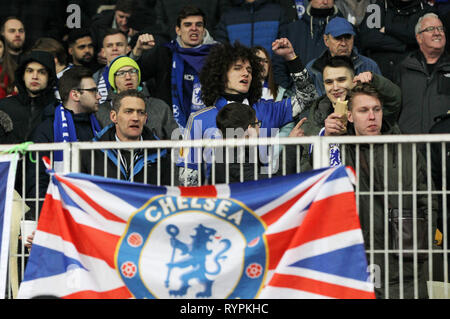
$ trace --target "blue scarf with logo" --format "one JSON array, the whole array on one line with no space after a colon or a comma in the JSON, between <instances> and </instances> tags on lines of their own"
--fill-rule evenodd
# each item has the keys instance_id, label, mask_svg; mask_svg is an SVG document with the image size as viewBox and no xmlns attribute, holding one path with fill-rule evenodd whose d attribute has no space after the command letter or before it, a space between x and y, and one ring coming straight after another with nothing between
<instances>
[{"instance_id":1,"label":"blue scarf with logo","mask_svg":"<svg viewBox=\"0 0 450 319\"><path fill-rule=\"evenodd\" d=\"M71 112L68 109L64 108L62 104L60 104L55 108L55 113L53 125L54 131L54 142L76 142L77 140L75 125L73 119ZM60 171L59 168L62 168L63 155L63 151L56 151L54 155L55 167L55 171ZM93 112L90 116L91 125L93 132L94 136L101 131L101 127L98 122Z\"/></svg>"},{"instance_id":2,"label":"blue scarf with logo","mask_svg":"<svg viewBox=\"0 0 450 319\"><path fill-rule=\"evenodd\" d=\"M169 43L165 45L170 48L173 54L172 63L171 79L172 95L172 104L174 117L178 125L183 128L185 127L190 114L204 107L201 97L201 90L199 76L201 70L212 45L207 44L194 48L182 48L175 39ZM193 78L184 77L192 72Z\"/></svg>"}]
</instances>

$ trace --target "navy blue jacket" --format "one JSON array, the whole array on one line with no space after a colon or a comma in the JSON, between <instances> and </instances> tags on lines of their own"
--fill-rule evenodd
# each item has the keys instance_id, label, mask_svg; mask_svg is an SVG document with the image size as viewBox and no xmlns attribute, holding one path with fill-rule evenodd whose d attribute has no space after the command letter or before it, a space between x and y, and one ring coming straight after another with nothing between
<instances>
[{"instance_id":1,"label":"navy blue jacket","mask_svg":"<svg viewBox=\"0 0 450 319\"><path fill-rule=\"evenodd\" d=\"M157 174L158 166L157 161L160 160L160 185L169 185L171 169L170 158L167 154L167 150L162 149L159 157L156 149L148 149L147 158L145 158L144 149L134 149L133 170L133 176L131 175L130 154L129 150L122 150L121 153L125 158L128 156L127 166L125 166L118 155L118 151L114 149L94 150L94 157L91 156L91 151L86 151L81 154L81 172L89 174L93 174L99 176L103 176L106 168L107 172L107 177L113 178L117 178L117 169L119 165L120 177L121 180L131 181L132 177L134 182L138 182L143 183L145 179L145 166L147 166L147 174L146 176L148 184L157 184ZM104 128L92 141L116 141L115 135L116 131L114 124L110 124ZM158 140L145 125L142 134L143 140ZM91 171L91 158L94 162L94 172ZM106 153L108 159L105 168L104 158Z\"/></svg>"},{"instance_id":2,"label":"navy blue jacket","mask_svg":"<svg viewBox=\"0 0 450 319\"><path fill-rule=\"evenodd\" d=\"M307 10L300 20L290 23L287 27L286 32L279 34L283 37L288 38L292 45L297 56L299 56L306 64L310 61L320 56L327 48L324 43L323 36L326 25L330 20L337 16L343 16L336 7L333 15L319 18L310 15L310 6L308 6ZM293 83L290 77L288 69L283 59L278 56L274 56L273 63L273 71L276 82L284 88L288 89L292 87Z\"/></svg>"},{"instance_id":3,"label":"navy blue jacket","mask_svg":"<svg viewBox=\"0 0 450 319\"><path fill-rule=\"evenodd\" d=\"M286 27L288 21L283 8L279 4L272 3L268 0L257 0L252 3L241 2L240 6L233 7L223 14L221 19L216 28L214 34L214 40L224 43L228 42L232 44L237 41L249 47L258 45L263 46L271 55L272 42L279 37L281 30Z\"/></svg>"}]
</instances>

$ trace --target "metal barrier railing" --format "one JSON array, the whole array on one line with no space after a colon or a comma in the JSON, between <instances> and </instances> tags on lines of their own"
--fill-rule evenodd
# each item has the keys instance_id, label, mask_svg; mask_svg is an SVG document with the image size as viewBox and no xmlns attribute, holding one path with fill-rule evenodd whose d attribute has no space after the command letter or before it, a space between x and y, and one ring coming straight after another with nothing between
<instances>
[{"instance_id":1,"label":"metal barrier railing","mask_svg":"<svg viewBox=\"0 0 450 319\"><path fill-rule=\"evenodd\" d=\"M301 163L312 149L310 168L322 168L330 165L330 145L339 144L343 164L349 164L355 168L357 179L355 190L357 205L363 227L368 234L366 238L366 250L370 269L374 274L373 280L378 284L380 296L387 298L420 298L422 294L423 272L425 272L428 285L428 297L433 298L448 298L448 271L447 214L447 191L446 143L450 143L450 134L434 135L351 136L327 137L274 138L252 139L167 141L116 142L88 142L49 144L34 144L29 146L28 151L32 152L34 158L40 158L43 153L48 154L53 163L54 151L64 151L63 172L83 172L82 163L87 155L92 158L95 150L114 149L119 153L130 150L130 155L134 156L134 150L142 149L144 158L154 149L159 156L163 150L167 151L171 161L169 185L178 185L178 167L175 162L182 148L189 148L200 153L198 167L202 169L204 149L217 150L225 147L226 153L233 149L267 146L287 146L279 149L273 148L268 152L267 165L269 169L266 177L270 178L274 171L271 166L277 161L277 175L284 175L289 173L288 165L296 172L302 171ZM18 166L18 176L22 179L21 187L22 219L25 219L25 207L30 206L32 210L32 218L37 220L45 189L39 186L43 167L38 160L34 165L24 156ZM404 214L408 205L412 208L412 228L413 240L412 247L403 247L404 241L399 239L398 247L391 247L390 211L389 204L394 197L399 209L399 230L402 235ZM418 226L417 217L420 212L419 205L426 207L426 247L419 247L417 242ZM435 227L433 211L435 203L440 203L438 213L442 215L442 226L443 240L440 246L435 245ZM17 281L23 277L27 254L23 241L17 252L12 251L10 256L19 260ZM211 179L207 183L214 183L217 170L224 170L228 182L229 163L225 161L225 166L216 169L216 159L212 151ZM11 276L15 272L10 270L8 298L15 297L15 285ZM393 153L397 154L395 161L397 176L390 175L390 157ZM398 276L399 285L398 292L392 292L389 283L393 276ZM381 228L374 215L377 205L381 205L383 210ZM437 189L433 186L433 176L435 171L439 172L441 188ZM424 155L418 166L425 164L424 175L417 176L419 153ZM162 184L161 161L157 160L158 174L155 184ZM427 256L428 269L423 270L421 264L423 255ZM440 167L432 167L432 158L440 157ZM255 168L254 179L258 179L258 160L252 162ZM28 180L30 170L35 170L34 181ZM404 179L411 183L411 189L404 189ZM9 149L11 145L0 145L0 152ZM94 172L95 166L92 162L87 174ZM205 179L201 175L196 184L201 185ZM441 289L430 289L435 284L441 285ZM375 232L382 229L382 240ZM383 150L381 160L377 154L380 148ZM361 176L368 180L366 184L361 184ZM368 207L369 217L366 221L367 212L361 211ZM242 173L245 162L241 163L239 168ZM407 165L411 172L410 177L405 170ZM106 154L102 159L104 164L108 161ZM397 189L391 189L393 180ZM437 144L440 153L434 152ZM395 253L400 256L393 261ZM37 187L29 187L34 182ZM381 163L381 167L376 167L377 163ZM365 159L367 167L363 167ZM144 179L148 175L144 171ZM120 178L119 170L116 175Z\"/></svg>"}]
</instances>

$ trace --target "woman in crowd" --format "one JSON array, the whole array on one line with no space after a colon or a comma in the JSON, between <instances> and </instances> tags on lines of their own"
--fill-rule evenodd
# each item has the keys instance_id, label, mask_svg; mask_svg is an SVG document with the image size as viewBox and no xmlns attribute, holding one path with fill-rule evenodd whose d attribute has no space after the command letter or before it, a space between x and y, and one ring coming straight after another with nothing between
<instances>
[{"instance_id":1,"label":"woman in crowd","mask_svg":"<svg viewBox=\"0 0 450 319\"><path fill-rule=\"evenodd\" d=\"M5 47L5 41L3 37L0 37L0 99L8 96L14 94L16 94L14 90L14 71L16 66L14 61L11 57L8 51Z\"/></svg>"},{"instance_id":2,"label":"woman in crowd","mask_svg":"<svg viewBox=\"0 0 450 319\"><path fill-rule=\"evenodd\" d=\"M279 95L278 84L276 84L274 78L272 70L272 62L269 55L267 51L264 47L260 46L254 46L252 49L255 55L261 59L261 63L263 67L263 75L264 83L263 81L262 99L267 100L271 100L278 101L282 99L282 95Z\"/></svg>"}]
</instances>

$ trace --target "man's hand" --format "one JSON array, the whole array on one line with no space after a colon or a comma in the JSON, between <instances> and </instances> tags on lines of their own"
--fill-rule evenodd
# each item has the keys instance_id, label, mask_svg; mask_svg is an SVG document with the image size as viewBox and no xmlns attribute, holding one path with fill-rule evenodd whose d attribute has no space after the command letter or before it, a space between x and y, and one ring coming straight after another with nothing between
<instances>
[{"instance_id":1,"label":"man's hand","mask_svg":"<svg viewBox=\"0 0 450 319\"><path fill-rule=\"evenodd\" d=\"M342 115L336 113L332 113L326 118L325 123L325 136L340 135L344 134L346 132L346 128L344 124L342 123L343 117Z\"/></svg>"},{"instance_id":2,"label":"man's hand","mask_svg":"<svg viewBox=\"0 0 450 319\"><path fill-rule=\"evenodd\" d=\"M357 83L358 81L362 83L369 83L372 81L373 77L372 72L368 71L364 72L363 72L357 75L353 78L353 83Z\"/></svg>"},{"instance_id":3,"label":"man's hand","mask_svg":"<svg viewBox=\"0 0 450 319\"><path fill-rule=\"evenodd\" d=\"M301 127L303 124L307 119L306 117L304 118L302 118L292 130L289 135L289 137L300 137L304 136L304 131Z\"/></svg>"},{"instance_id":4,"label":"man's hand","mask_svg":"<svg viewBox=\"0 0 450 319\"><path fill-rule=\"evenodd\" d=\"M147 33L139 36L136 43L135 47L133 49L133 55L137 57L140 57L144 51L151 49L155 46L155 40L153 36L153 35Z\"/></svg>"},{"instance_id":5,"label":"man's hand","mask_svg":"<svg viewBox=\"0 0 450 319\"><path fill-rule=\"evenodd\" d=\"M31 248L33 241L35 233L35 231L33 231L31 235L29 235L26 239L27 243L24 245L30 252L31 250Z\"/></svg>"},{"instance_id":6,"label":"man's hand","mask_svg":"<svg viewBox=\"0 0 450 319\"><path fill-rule=\"evenodd\" d=\"M275 40L272 44L272 49L275 54L282 56L285 60L289 61L293 60L297 57L292 46L291 42L286 38L282 38Z\"/></svg>"}]
</instances>

